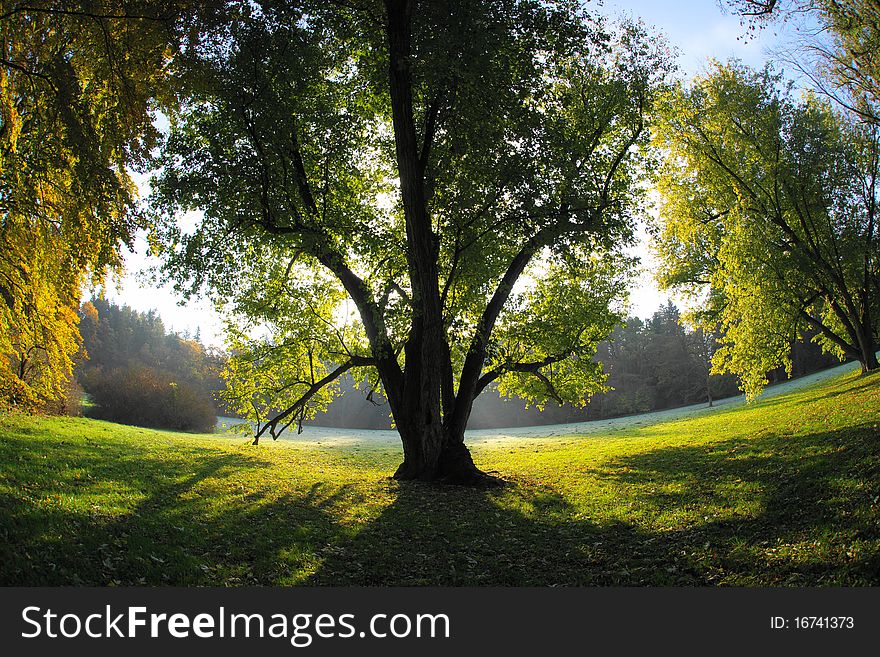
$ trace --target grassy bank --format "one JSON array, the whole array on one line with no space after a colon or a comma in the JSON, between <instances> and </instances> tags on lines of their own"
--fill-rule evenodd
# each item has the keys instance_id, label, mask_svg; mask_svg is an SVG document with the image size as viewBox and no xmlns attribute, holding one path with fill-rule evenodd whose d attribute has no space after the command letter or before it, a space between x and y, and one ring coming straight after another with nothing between
<instances>
[{"instance_id":1,"label":"grassy bank","mask_svg":"<svg viewBox=\"0 0 880 657\"><path fill-rule=\"evenodd\" d=\"M4 416L0 426L0 584L127 584L226 585L268 584L471 585L880 585L880 376L849 375L759 403L666 422L586 435L476 440L473 449L478 464L512 482L507 488L487 492L390 481L400 450L383 441L281 441L253 447L242 437L164 433L83 419Z\"/></svg>"}]
</instances>

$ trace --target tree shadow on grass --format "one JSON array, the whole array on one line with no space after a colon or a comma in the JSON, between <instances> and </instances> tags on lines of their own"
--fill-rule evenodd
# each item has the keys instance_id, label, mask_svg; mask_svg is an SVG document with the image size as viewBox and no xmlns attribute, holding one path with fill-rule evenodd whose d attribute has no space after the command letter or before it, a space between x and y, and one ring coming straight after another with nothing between
<instances>
[{"instance_id":1,"label":"tree shadow on grass","mask_svg":"<svg viewBox=\"0 0 880 657\"><path fill-rule=\"evenodd\" d=\"M98 445L77 445L75 457L57 445L38 450L3 450L3 459L14 459L23 478L18 493L0 493L0 585L218 585L269 584L290 579L314 568L321 546L331 544L342 530L330 510L356 495L348 486L327 486L317 482L300 494L273 495L269 485L257 490L237 484L239 475L255 468L267 468L272 464L256 456L195 447L185 449L189 462L128 443L122 451ZM49 460L47 454L71 460L76 467L62 476L62 468L34 467ZM134 468L119 464L128 458ZM111 508L119 495L118 508Z\"/></svg>"},{"instance_id":2,"label":"tree shadow on grass","mask_svg":"<svg viewBox=\"0 0 880 657\"><path fill-rule=\"evenodd\" d=\"M238 453L188 446L182 459L170 458L159 449L111 448L97 443L78 445L74 455L59 445L28 451L0 445L3 463L15 463L24 490L0 495L0 583L8 585L121 584L228 585L260 584L393 585L855 585L880 584L880 439L868 423L852 429L794 437L766 435L695 446L662 448L598 462L582 475L594 481L580 490L572 489L571 474L557 485L522 477L504 489L485 491L388 480L347 484L321 482L314 474L275 491L274 475L258 450ZM576 496L606 494L610 511L604 514ZM240 478L256 468L267 473L241 482ZM75 469L64 468L58 459L70 459ZM101 504L89 507L90 493Z\"/></svg>"},{"instance_id":3,"label":"tree shadow on grass","mask_svg":"<svg viewBox=\"0 0 880 657\"><path fill-rule=\"evenodd\" d=\"M516 483L501 491L457 489L415 482L397 483L397 499L377 519L347 541L339 544L307 583L315 585L394 586L432 585L439 586L532 586L617 585L648 581L652 564L634 563L623 555L626 546L642 542L644 534L629 523L620 522L599 524L577 517L574 507L560 494L547 488ZM666 571L655 579L662 583L672 583ZM661 561L669 555L654 555Z\"/></svg>"},{"instance_id":4,"label":"tree shadow on grass","mask_svg":"<svg viewBox=\"0 0 880 657\"><path fill-rule=\"evenodd\" d=\"M664 448L603 463L597 478L615 489L626 511L616 518L592 518L560 492L523 481L500 491L451 490L420 483L398 483L396 499L376 520L336 548L308 582L321 585L513 585L517 586L692 585L880 585L880 444L869 426L845 432L820 433L795 439L772 436L727 441L705 446Z\"/></svg>"},{"instance_id":5,"label":"tree shadow on grass","mask_svg":"<svg viewBox=\"0 0 880 657\"><path fill-rule=\"evenodd\" d=\"M857 375L857 383L850 382L849 377L838 381L831 384L828 391L823 394L808 397L795 403L801 406L811 405L824 400L829 400L834 398L862 393L866 390L880 386L880 373L874 372L870 373Z\"/></svg>"},{"instance_id":6,"label":"tree shadow on grass","mask_svg":"<svg viewBox=\"0 0 880 657\"><path fill-rule=\"evenodd\" d=\"M867 422L859 427L792 437L772 435L724 441L701 446L666 448L624 457L603 464L603 477L621 487L644 518L652 519L655 528L678 516L678 525L651 538L675 547L684 558L679 568L708 583L776 585L878 585L880 578L880 434ZM681 527L681 519L690 520L690 526Z\"/></svg>"}]
</instances>

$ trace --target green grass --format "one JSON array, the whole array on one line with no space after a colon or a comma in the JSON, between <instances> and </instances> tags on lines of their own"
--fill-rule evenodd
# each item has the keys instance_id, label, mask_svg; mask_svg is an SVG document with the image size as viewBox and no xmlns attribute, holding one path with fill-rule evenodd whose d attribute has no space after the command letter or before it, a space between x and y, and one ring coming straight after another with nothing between
<instances>
[{"instance_id":1,"label":"green grass","mask_svg":"<svg viewBox=\"0 0 880 657\"><path fill-rule=\"evenodd\" d=\"M806 390L700 416L601 434L480 441L472 449L479 466L499 473L512 484L500 490L482 491L389 480L401 451L387 445L280 442L252 447L242 437L172 434L83 419L6 416L0 419L0 583L7 585L254 585L328 584L339 585L879 585L880 574L880 375L861 377L851 374Z\"/></svg>"}]
</instances>

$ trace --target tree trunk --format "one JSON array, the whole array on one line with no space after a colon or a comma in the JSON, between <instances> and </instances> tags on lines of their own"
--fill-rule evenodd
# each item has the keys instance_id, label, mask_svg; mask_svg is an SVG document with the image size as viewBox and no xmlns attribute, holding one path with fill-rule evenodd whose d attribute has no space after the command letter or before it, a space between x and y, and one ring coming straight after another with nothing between
<instances>
[{"instance_id":1,"label":"tree trunk","mask_svg":"<svg viewBox=\"0 0 880 657\"><path fill-rule=\"evenodd\" d=\"M865 374L880 369L876 352L876 344L871 336L864 338L861 342L863 346L860 355L859 359L861 366L862 373Z\"/></svg>"},{"instance_id":2,"label":"tree trunk","mask_svg":"<svg viewBox=\"0 0 880 657\"><path fill-rule=\"evenodd\" d=\"M446 339L435 335L430 338L423 334L407 344L407 366L404 377L402 394L389 396L391 410L403 445L404 460L393 476L399 480L434 481L444 483L487 487L502 484L500 480L481 471L476 467L464 442L464 432L453 433L441 420L440 397L444 368L452 369L448 347L444 349Z\"/></svg>"},{"instance_id":3,"label":"tree trunk","mask_svg":"<svg viewBox=\"0 0 880 657\"><path fill-rule=\"evenodd\" d=\"M874 371L878 369L877 346L874 337L873 327L865 314L860 317L853 318L850 331L855 352L860 363L863 374Z\"/></svg>"},{"instance_id":4,"label":"tree trunk","mask_svg":"<svg viewBox=\"0 0 880 657\"><path fill-rule=\"evenodd\" d=\"M478 487L491 487L503 485L503 481L480 470L474 463L471 455L463 441L452 436L440 427L428 428L424 427L422 431L398 427L404 447L404 461L394 474L394 478L400 480L417 480Z\"/></svg>"},{"instance_id":5,"label":"tree trunk","mask_svg":"<svg viewBox=\"0 0 880 657\"><path fill-rule=\"evenodd\" d=\"M706 389L708 401L708 405L710 408L713 407L713 399L711 391L711 372L707 370L706 381Z\"/></svg>"},{"instance_id":6,"label":"tree trunk","mask_svg":"<svg viewBox=\"0 0 880 657\"><path fill-rule=\"evenodd\" d=\"M411 288L412 323L405 347L405 370L398 394L388 396L404 448L404 460L394 476L399 479L413 479L475 485L498 481L477 470L463 441L463 430L453 434L444 428L443 413L450 413L451 390L445 390L446 403L442 403L444 377L450 386L452 366L444 329L442 304L439 290L438 243L429 214L424 178L432 134L426 129L420 142L414 116L411 62L411 18L415 4L409 0L386 0L387 30L389 57L389 86L398 173L406 227L407 257ZM390 383L383 375L383 382L388 390Z\"/></svg>"}]
</instances>

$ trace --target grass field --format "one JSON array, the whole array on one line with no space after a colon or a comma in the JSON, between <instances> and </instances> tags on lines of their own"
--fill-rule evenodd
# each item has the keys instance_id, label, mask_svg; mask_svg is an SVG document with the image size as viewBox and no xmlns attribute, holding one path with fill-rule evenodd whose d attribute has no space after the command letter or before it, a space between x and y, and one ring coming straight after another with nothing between
<instances>
[{"instance_id":1,"label":"grass field","mask_svg":"<svg viewBox=\"0 0 880 657\"><path fill-rule=\"evenodd\" d=\"M482 491L389 480L401 456L399 448L386 441L280 441L253 447L242 436L173 434L74 418L35 418L12 414L0 418L0 584L9 585L296 585L880 585L880 377L849 374L757 403L646 425L631 424L614 432L475 440L473 446L476 463L511 482L505 489Z\"/></svg>"}]
</instances>

